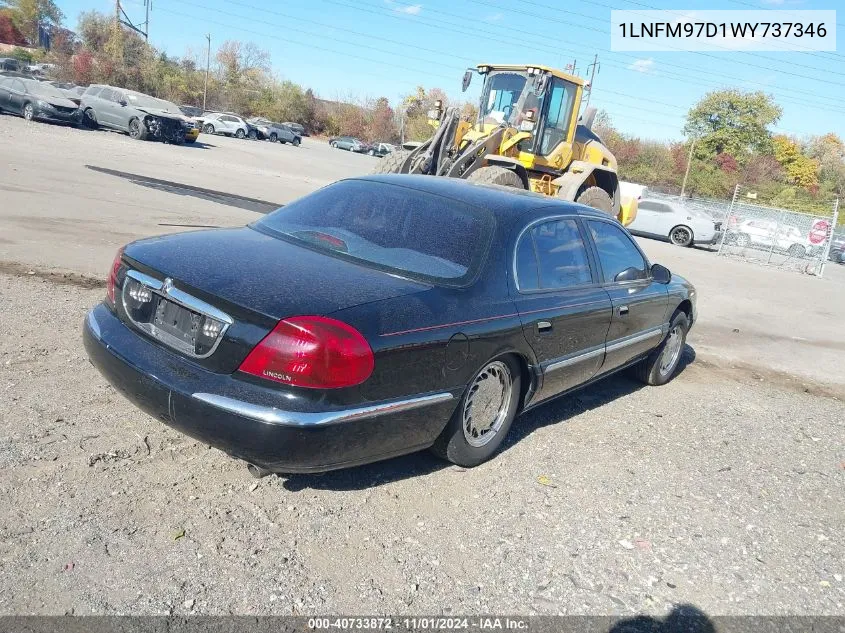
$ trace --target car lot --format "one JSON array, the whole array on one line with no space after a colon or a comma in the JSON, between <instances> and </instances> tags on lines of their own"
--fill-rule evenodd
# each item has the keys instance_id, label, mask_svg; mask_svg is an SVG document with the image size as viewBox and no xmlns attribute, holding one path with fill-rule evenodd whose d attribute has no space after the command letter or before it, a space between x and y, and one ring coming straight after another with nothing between
<instances>
[{"instance_id":1,"label":"car lot","mask_svg":"<svg viewBox=\"0 0 845 633\"><path fill-rule=\"evenodd\" d=\"M641 240L649 256L697 283L701 320L692 331L685 370L666 388L643 388L626 379L611 379L518 419L508 449L494 461L472 470L450 467L424 454L326 475L250 480L241 465L139 413L103 381L87 361L79 339L82 316L103 295L102 280L118 245L137 237L199 226L234 226L253 220L260 201L283 203L338 178L367 172L378 158L331 150L325 142L305 139L299 148L201 135L195 147L141 144L111 132L86 132L0 116L0 296L3 300L0 351L0 500L9 510L0 526L0 613L179 613L442 612L579 613L661 613L668 603L691 602L709 614L842 613L845 592L841 527L845 371L839 321L845 307L845 268L830 264L823 280L721 258L710 252ZM251 198L227 199L208 190Z\"/></svg>"}]
</instances>

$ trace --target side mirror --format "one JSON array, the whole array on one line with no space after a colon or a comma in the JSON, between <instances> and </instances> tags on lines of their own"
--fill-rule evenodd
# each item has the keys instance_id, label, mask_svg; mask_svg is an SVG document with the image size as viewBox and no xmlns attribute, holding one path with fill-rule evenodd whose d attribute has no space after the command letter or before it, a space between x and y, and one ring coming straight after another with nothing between
<instances>
[{"instance_id":1,"label":"side mirror","mask_svg":"<svg viewBox=\"0 0 845 633\"><path fill-rule=\"evenodd\" d=\"M464 74L462 82L462 92L465 92L468 88L470 84L472 79L473 71L468 69Z\"/></svg>"},{"instance_id":2,"label":"side mirror","mask_svg":"<svg viewBox=\"0 0 845 633\"><path fill-rule=\"evenodd\" d=\"M615 276L614 281L620 282L635 281L643 278L643 272L642 270L632 266L620 272Z\"/></svg>"},{"instance_id":3,"label":"side mirror","mask_svg":"<svg viewBox=\"0 0 845 633\"><path fill-rule=\"evenodd\" d=\"M535 82L534 91L537 96L542 96L545 92L549 82L549 75L545 74L541 74L536 76Z\"/></svg>"},{"instance_id":4,"label":"side mirror","mask_svg":"<svg viewBox=\"0 0 845 633\"><path fill-rule=\"evenodd\" d=\"M659 264L653 264L651 268L651 273L654 280L659 283L666 284L670 282L672 277L671 273L669 269Z\"/></svg>"},{"instance_id":5,"label":"side mirror","mask_svg":"<svg viewBox=\"0 0 845 633\"><path fill-rule=\"evenodd\" d=\"M125 100L120 100L119 103L122 107L126 107L127 105L127 101Z\"/></svg>"}]
</instances>

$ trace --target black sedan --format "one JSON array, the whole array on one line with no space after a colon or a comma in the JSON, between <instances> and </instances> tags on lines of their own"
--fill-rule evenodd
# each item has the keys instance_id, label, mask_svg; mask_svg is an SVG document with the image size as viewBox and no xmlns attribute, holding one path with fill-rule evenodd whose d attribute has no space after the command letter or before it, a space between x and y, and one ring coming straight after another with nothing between
<instances>
[{"instance_id":1,"label":"black sedan","mask_svg":"<svg viewBox=\"0 0 845 633\"><path fill-rule=\"evenodd\" d=\"M319 190L243 228L191 232L135 241L119 251L108 279L106 300L88 313L84 326L84 342L90 359L110 383L141 408L172 427L248 462L252 474L326 471L429 448L463 467L478 465L496 453L518 413L630 365L647 384L666 384L678 368L687 332L697 316L694 287L658 264L652 265L617 221L587 207L526 192L515 193L447 178L390 175L345 180Z\"/></svg>"},{"instance_id":2,"label":"black sedan","mask_svg":"<svg viewBox=\"0 0 845 633\"><path fill-rule=\"evenodd\" d=\"M44 119L72 123L78 125L82 123L82 113L77 103L72 102L61 89L46 82L18 77L0 76L0 109L9 112L23 116L26 120Z\"/></svg>"}]
</instances>

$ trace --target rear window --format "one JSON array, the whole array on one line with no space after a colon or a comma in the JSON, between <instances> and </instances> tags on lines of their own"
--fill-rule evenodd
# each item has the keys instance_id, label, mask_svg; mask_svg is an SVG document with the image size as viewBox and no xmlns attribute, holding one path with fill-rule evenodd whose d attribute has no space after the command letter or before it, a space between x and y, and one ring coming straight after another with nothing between
<instances>
[{"instance_id":1,"label":"rear window","mask_svg":"<svg viewBox=\"0 0 845 633\"><path fill-rule=\"evenodd\" d=\"M330 256L351 260L366 266L444 285L465 285L474 277L484 258L493 230L493 218L489 211L448 198L397 185L350 180L336 183L298 200L268 215L251 226Z\"/></svg>"}]
</instances>

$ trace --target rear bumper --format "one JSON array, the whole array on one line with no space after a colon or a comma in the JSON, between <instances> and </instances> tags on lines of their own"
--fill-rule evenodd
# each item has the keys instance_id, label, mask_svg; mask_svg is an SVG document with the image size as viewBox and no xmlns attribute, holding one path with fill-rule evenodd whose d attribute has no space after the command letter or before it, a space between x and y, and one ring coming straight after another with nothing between
<instances>
[{"instance_id":1,"label":"rear bumper","mask_svg":"<svg viewBox=\"0 0 845 633\"><path fill-rule=\"evenodd\" d=\"M87 315L83 329L84 345L92 363L115 388L142 410L177 430L232 455L272 471L289 473L326 471L380 460L430 447L444 427L456 405L459 394L448 392L420 395L402 400L368 403L341 409L322 410L314 407L292 410L279 391L237 379L231 375L215 374L148 340L125 325L102 303Z\"/></svg>"}]
</instances>

